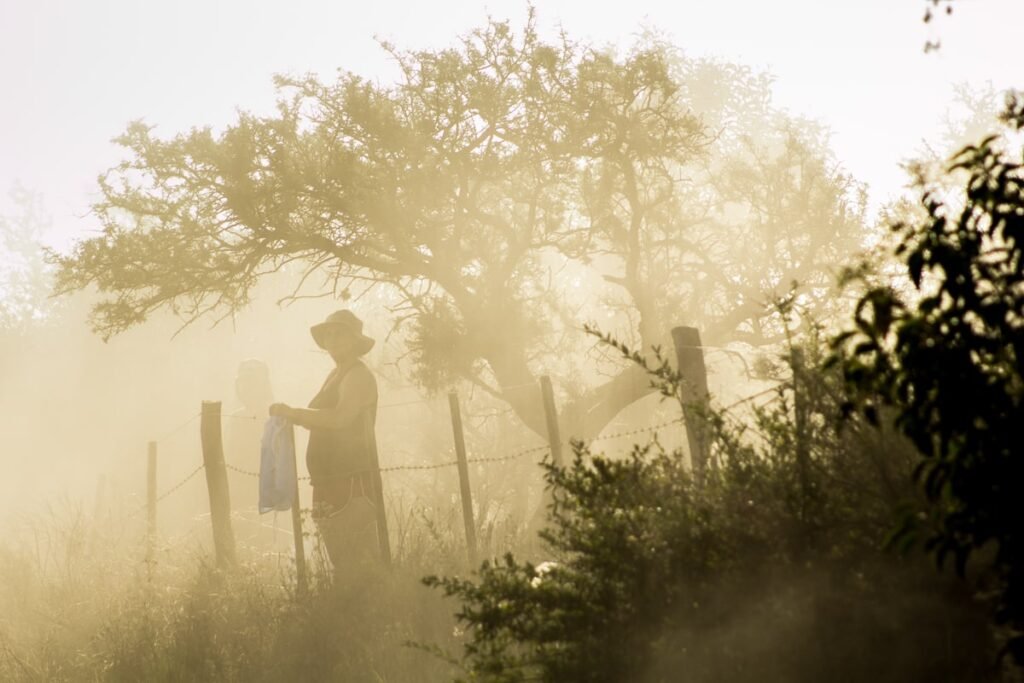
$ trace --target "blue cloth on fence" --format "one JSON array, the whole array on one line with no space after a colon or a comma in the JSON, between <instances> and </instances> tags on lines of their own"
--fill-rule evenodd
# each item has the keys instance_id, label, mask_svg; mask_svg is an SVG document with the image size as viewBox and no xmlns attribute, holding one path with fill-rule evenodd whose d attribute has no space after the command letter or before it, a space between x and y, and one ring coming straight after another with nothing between
<instances>
[{"instance_id":1,"label":"blue cloth on fence","mask_svg":"<svg viewBox=\"0 0 1024 683\"><path fill-rule=\"evenodd\" d=\"M276 416L268 419L264 427L261 449L258 510L261 514L273 510L283 511L291 508L296 490L296 473L294 435L293 428L289 421L282 417Z\"/></svg>"}]
</instances>

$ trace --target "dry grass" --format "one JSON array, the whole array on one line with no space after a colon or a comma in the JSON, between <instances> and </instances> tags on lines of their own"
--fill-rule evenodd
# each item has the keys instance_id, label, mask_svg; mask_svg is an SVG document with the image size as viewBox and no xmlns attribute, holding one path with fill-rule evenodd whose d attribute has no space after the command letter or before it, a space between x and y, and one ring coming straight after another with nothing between
<instances>
[{"instance_id":1,"label":"dry grass","mask_svg":"<svg viewBox=\"0 0 1024 683\"><path fill-rule=\"evenodd\" d=\"M119 513L99 520L66 502L41 515L21 519L0 549L0 681L336 681L415 682L451 680L458 672L440 653L462 651L452 615L455 606L419 582L424 574L467 570L457 514L440 506L407 505L397 529L400 538L391 570L379 569L349 585L335 585L312 536L311 587L305 595L297 595L292 557L255 546L241 546L239 568L228 573L213 569L199 539L209 532L204 529L163 542L148 565L138 530Z\"/></svg>"}]
</instances>

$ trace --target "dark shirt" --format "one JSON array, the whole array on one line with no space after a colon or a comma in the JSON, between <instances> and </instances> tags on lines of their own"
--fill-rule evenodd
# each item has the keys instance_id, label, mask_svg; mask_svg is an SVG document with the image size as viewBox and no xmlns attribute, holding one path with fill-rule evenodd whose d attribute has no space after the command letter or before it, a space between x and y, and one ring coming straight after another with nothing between
<instances>
[{"instance_id":1,"label":"dark shirt","mask_svg":"<svg viewBox=\"0 0 1024 683\"><path fill-rule=\"evenodd\" d=\"M372 436L376 418L377 398L376 380L371 372L360 360L342 372L336 369L330 373L321 389L308 405L311 410L332 410L343 406L356 408L355 417L342 422L331 428L311 428L306 455L307 466L313 487L329 485L334 481L339 483L353 475L370 470L374 467L372 448Z\"/></svg>"}]
</instances>

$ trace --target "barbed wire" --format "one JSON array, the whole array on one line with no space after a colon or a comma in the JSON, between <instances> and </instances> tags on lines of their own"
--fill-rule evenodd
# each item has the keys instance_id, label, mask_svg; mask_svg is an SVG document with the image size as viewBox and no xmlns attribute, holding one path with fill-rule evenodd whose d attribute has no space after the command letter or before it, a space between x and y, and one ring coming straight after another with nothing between
<instances>
[{"instance_id":1,"label":"barbed wire","mask_svg":"<svg viewBox=\"0 0 1024 683\"><path fill-rule=\"evenodd\" d=\"M588 446L594 443L652 432L685 422L682 416L653 425L601 435L582 442ZM512 461L529 455L551 450L549 443L522 449L507 455L470 457L466 459L467 464L482 464ZM458 466L457 459L436 463L412 465L398 465L375 468L378 474L405 471L429 471ZM200 464L182 479L155 499L154 503L159 503L177 491L204 469L205 465ZM783 381L773 386L734 402L723 408L726 412L739 405L778 390L790 382ZM258 478L261 473L225 462L226 469L245 476ZM161 437L158 443L179 431L199 417L197 413ZM226 415L222 413L222 417L258 420L259 416ZM389 405L394 406L425 402L431 399ZM297 481L312 481L310 476L297 476ZM571 446L571 443L563 442L561 446ZM145 505L136 512L146 510Z\"/></svg>"},{"instance_id":2,"label":"barbed wire","mask_svg":"<svg viewBox=\"0 0 1024 683\"><path fill-rule=\"evenodd\" d=\"M431 403L439 400L437 396L436 397L428 398L417 399L387 404L382 404L378 406L378 410L381 410L420 404Z\"/></svg>"},{"instance_id":3,"label":"barbed wire","mask_svg":"<svg viewBox=\"0 0 1024 683\"><path fill-rule=\"evenodd\" d=\"M596 437L590 440L584 440L584 443L590 444L595 442L620 438L627 436L631 436L643 433L653 432L663 428L684 422L684 418L679 417L651 426L629 430L602 436Z\"/></svg>"},{"instance_id":4,"label":"barbed wire","mask_svg":"<svg viewBox=\"0 0 1024 683\"><path fill-rule=\"evenodd\" d=\"M178 490L183 486L197 474L204 469L205 465L201 464L195 468L195 469L176 484L155 499L154 503L158 503L166 498Z\"/></svg>"},{"instance_id":5,"label":"barbed wire","mask_svg":"<svg viewBox=\"0 0 1024 683\"><path fill-rule=\"evenodd\" d=\"M222 413L221 418L238 419L249 420L256 421L262 419L266 419L270 416L246 415L242 415L226 414Z\"/></svg>"},{"instance_id":6,"label":"barbed wire","mask_svg":"<svg viewBox=\"0 0 1024 683\"><path fill-rule=\"evenodd\" d=\"M483 456L471 457L466 459L467 464L477 464L501 462L517 459L532 454L551 450L550 445L545 444L523 449L514 453L500 456ZM624 437L657 430L681 422L681 417L655 425L624 431L591 439L587 443ZM458 464L457 460L428 465L412 466L397 466L379 469L382 472L408 470L428 470L454 466ZM563 442L561 446L570 446L570 442Z\"/></svg>"},{"instance_id":7,"label":"barbed wire","mask_svg":"<svg viewBox=\"0 0 1024 683\"><path fill-rule=\"evenodd\" d=\"M226 469L230 470L243 475L257 478L261 476L259 472L244 469L229 463L225 462ZM310 476L296 476L297 481L310 481Z\"/></svg>"},{"instance_id":8,"label":"barbed wire","mask_svg":"<svg viewBox=\"0 0 1024 683\"><path fill-rule=\"evenodd\" d=\"M418 465L402 465L377 468L379 472L384 473L400 471L409 471L432 470L445 468L458 465L458 461L447 461L439 463Z\"/></svg>"},{"instance_id":9,"label":"barbed wire","mask_svg":"<svg viewBox=\"0 0 1024 683\"><path fill-rule=\"evenodd\" d=\"M512 454L501 456L482 456L471 458L467 458L467 463L472 463L476 464L494 462L500 462L517 459L529 454L550 450L550 445L545 444L521 450Z\"/></svg>"},{"instance_id":10,"label":"barbed wire","mask_svg":"<svg viewBox=\"0 0 1024 683\"><path fill-rule=\"evenodd\" d=\"M225 468L240 474L251 477L260 477L260 473L255 471L243 469L230 463L225 462ZM297 481L310 481L310 476L296 476Z\"/></svg>"},{"instance_id":11,"label":"barbed wire","mask_svg":"<svg viewBox=\"0 0 1024 683\"><path fill-rule=\"evenodd\" d=\"M778 382L774 385L756 393L738 400L722 408L723 411L728 411L742 404L761 397L770 393L776 392L780 389L791 384L791 380L783 380Z\"/></svg>"},{"instance_id":12,"label":"barbed wire","mask_svg":"<svg viewBox=\"0 0 1024 683\"><path fill-rule=\"evenodd\" d=\"M532 454L550 450L550 445L545 444L523 449L510 454L498 456L480 456L467 458L467 464L479 464L511 461ZM682 418L676 418L655 425L623 431L598 437L584 441L588 444L608 440L652 432L682 422ZM458 460L450 460L437 463L425 464L396 465L376 468L378 473L387 473L405 471L428 471L457 466ZM259 478L260 474L256 471L246 469L233 464L225 462L226 469L246 476ZM297 477L297 481L310 481L310 476ZM570 442L563 442L561 446L571 446Z\"/></svg>"},{"instance_id":13,"label":"barbed wire","mask_svg":"<svg viewBox=\"0 0 1024 683\"><path fill-rule=\"evenodd\" d=\"M197 474L204 469L205 465L201 464L192 471L172 487L160 495L156 497L152 504L156 505L180 489ZM145 512L150 504L148 502L129 512L126 516L130 518Z\"/></svg>"},{"instance_id":14,"label":"barbed wire","mask_svg":"<svg viewBox=\"0 0 1024 683\"><path fill-rule=\"evenodd\" d=\"M159 443L163 442L190 424L196 419L200 417L201 413L196 413L183 422L166 433L153 442L160 444Z\"/></svg>"},{"instance_id":15,"label":"barbed wire","mask_svg":"<svg viewBox=\"0 0 1024 683\"><path fill-rule=\"evenodd\" d=\"M258 477L260 476L259 472L244 469L236 466L230 463L225 462L226 469L233 471L237 473L252 477Z\"/></svg>"}]
</instances>

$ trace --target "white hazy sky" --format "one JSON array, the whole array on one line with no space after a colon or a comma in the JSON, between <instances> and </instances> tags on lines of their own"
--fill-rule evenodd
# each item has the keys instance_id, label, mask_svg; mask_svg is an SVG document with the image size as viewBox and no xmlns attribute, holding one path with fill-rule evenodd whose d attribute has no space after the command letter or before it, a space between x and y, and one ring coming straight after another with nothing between
<instances>
[{"instance_id":1,"label":"white hazy sky","mask_svg":"<svg viewBox=\"0 0 1024 683\"><path fill-rule=\"evenodd\" d=\"M274 104L271 74L313 72L329 78L339 67L385 81L392 79L393 66L375 43L374 35L411 48L445 45L491 16L521 24L528 8L523 0L403 2L388 0L356 3L337 0L174 0L0 0L0 212L7 207L6 191L15 181L41 193L54 220L53 243L64 244L96 227L87 213L98 173L120 160L120 150L109 141L131 120L142 118L167 135L198 125L228 123L238 109L265 112ZM627 42L643 25L659 28L692 56L714 55L765 69L775 76L775 101L791 111L816 117L831 127L836 155L848 170L869 183L874 206L899 190L904 178L897 165L938 130L956 82L992 83L999 88L1024 86L1018 50L1024 15L1023 0L958 0L954 16L923 25L923 0L631 0L612 4L588 0L536 0L542 29L564 28L573 36L601 44ZM924 41L938 37L944 45L939 53L923 54Z\"/></svg>"}]
</instances>

